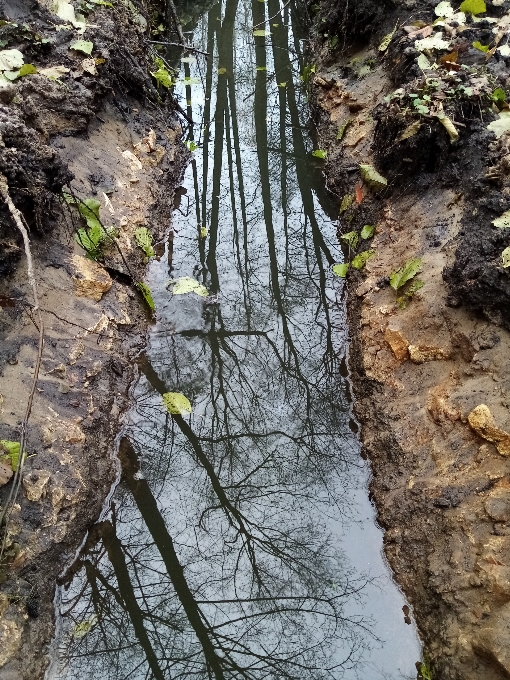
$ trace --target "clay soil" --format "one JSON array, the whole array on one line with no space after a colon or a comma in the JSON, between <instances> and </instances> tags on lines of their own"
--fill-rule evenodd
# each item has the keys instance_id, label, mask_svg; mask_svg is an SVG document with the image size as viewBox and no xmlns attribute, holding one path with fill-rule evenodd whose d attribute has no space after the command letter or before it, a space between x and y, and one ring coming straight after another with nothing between
<instances>
[{"instance_id":1,"label":"clay soil","mask_svg":"<svg viewBox=\"0 0 510 680\"><path fill-rule=\"evenodd\" d=\"M499 139L486 127L500 116L482 92L452 103L448 113L460 135L452 144L445 127L431 111L421 116L405 104L408 93L424 92L429 83L416 65L415 37L409 40L409 32L434 22L434 2L342 2L314 5L316 73L311 77L320 148L329 151L325 169L329 188L342 200L344 196L361 196L339 216L339 237L369 224L375 226L374 237L357 248L376 251L362 271L350 270L347 276L351 344L349 361L364 452L372 465L371 491L385 535L385 552L397 580L409 600L424 646L424 676L440 680L495 680L510 677L510 468L508 443L510 395L509 270L502 267L501 253L510 243L507 229L497 229L491 222L510 209L507 134ZM509 89L508 60L496 54L491 58L470 46L482 32L481 42L494 40L491 23L472 23L456 40L464 44L458 61L467 67L427 74L460 89L471 67L493 88ZM389 276L412 258L421 258L423 287L401 307ZM389 184L376 194L361 178L359 164L373 165ZM510 10L508 2L487 3L489 16L500 18ZM398 26L387 50L378 49L384 37ZM412 123L419 123L413 136L400 138ZM348 119L350 124L338 140L338 131ZM403 98L387 99L399 87Z\"/></svg>"},{"instance_id":2,"label":"clay soil","mask_svg":"<svg viewBox=\"0 0 510 680\"><path fill-rule=\"evenodd\" d=\"M6 176L13 201L29 227L44 331L44 350L28 429L27 454L20 493L1 531L5 546L0 566L0 677L4 680L41 679L48 662L46 652L53 633L55 583L98 515L117 474L116 439L129 399L129 387L136 374L136 359L152 314L134 284L142 280L147 259L133 237L136 229L146 227L152 234L157 256L162 250L177 187L187 158L181 139L182 127L173 102L150 75L155 69L147 39L151 29L147 18L162 22L159 8L129 4L91 5L84 35L43 6L21 2L3 6L0 36L6 49L18 49L39 71L52 66L66 67L65 73L53 80L40 73L22 77L0 94L0 171ZM4 204L0 208L0 440L18 441L36 366L39 333L22 240ZM97 199L102 224L114 227L118 237L105 242L97 262L89 259L74 237L85 224L76 207L64 199L64 192L78 199ZM77 38L93 42L92 63L83 63L87 56L69 48ZM0 502L5 508L12 483L3 481Z\"/></svg>"}]
</instances>

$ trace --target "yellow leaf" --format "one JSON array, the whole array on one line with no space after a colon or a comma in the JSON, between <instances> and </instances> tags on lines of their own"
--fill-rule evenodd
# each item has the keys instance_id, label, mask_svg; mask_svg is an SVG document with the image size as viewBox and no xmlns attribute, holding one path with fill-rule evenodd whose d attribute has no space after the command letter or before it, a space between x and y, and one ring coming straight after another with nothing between
<instances>
[{"instance_id":1,"label":"yellow leaf","mask_svg":"<svg viewBox=\"0 0 510 680\"><path fill-rule=\"evenodd\" d=\"M162 395L163 403L169 413L175 415L184 415L192 412L192 407L190 401L182 393L169 392Z\"/></svg>"}]
</instances>

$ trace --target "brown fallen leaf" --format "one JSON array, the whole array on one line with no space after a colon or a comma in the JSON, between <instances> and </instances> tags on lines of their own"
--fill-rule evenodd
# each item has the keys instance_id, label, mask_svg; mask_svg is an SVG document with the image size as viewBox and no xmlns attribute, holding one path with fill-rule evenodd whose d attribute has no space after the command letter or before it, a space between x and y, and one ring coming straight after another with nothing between
<instances>
[{"instance_id":1,"label":"brown fallen leaf","mask_svg":"<svg viewBox=\"0 0 510 680\"><path fill-rule=\"evenodd\" d=\"M500 454L506 456L510 456L510 434L498 428L494 419L489 409L485 404L481 404L474 409L468 416L468 422L472 429L480 436L486 440L496 444L497 449Z\"/></svg>"},{"instance_id":2,"label":"brown fallen leaf","mask_svg":"<svg viewBox=\"0 0 510 680\"><path fill-rule=\"evenodd\" d=\"M433 27L430 25L422 28L421 27L410 32L408 32L407 38L411 40L417 38L423 39L432 35L433 31Z\"/></svg>"}]
</instances>

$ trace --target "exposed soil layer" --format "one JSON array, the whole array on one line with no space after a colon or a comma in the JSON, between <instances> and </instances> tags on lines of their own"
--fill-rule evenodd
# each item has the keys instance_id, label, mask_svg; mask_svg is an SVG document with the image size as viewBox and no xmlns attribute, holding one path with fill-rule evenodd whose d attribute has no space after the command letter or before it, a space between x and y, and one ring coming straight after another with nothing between
<instances>
[{"instance_id":1,"label":"exposed soil layer","mask_svg":"<svg viewBox=\"0 0 510 680\"><path fill-rule=\"evenodd\" d=\"M129 386L136 372L135 357L144 344L144 331L152 315L134 284L143 280L146 258L134 239L135 229L144 226L152 233L156 252L160 252L173 205L174 189L181 177L186 158L173 101L158 90L149 70L155 70L145 35L152 29L144 17L162 20L157 7L91 5L84 35L42 6L4 3L0 36L6 49L19 49L40 73L24 76L0 91L0 171L6 176L13 201L28 225L45 332L42 363L29 424L26 460L20 493L4 527L5 548L0 567L0 677L7 680L42 678L48 661L45 652L53 631L55 582L96 519L117 472L114 441L129 400ZM31 387L37 355L38 333L22 240L3 202L0 208L0 440L17 441ZM75 204L64 200L64 191L76 200L97 199L101 223L115 228L116 238L105 239L96 262L87 257L74 235L86 225ZM77 38L93 42L92 62L69 46ZM56 65L69 69L52 81L40 71ZM0 503L5 507L12 481L0 488Z\"/></svg>"},{"instance_id":2,"label":"exposed soil layer","mask_svg":"<svg viewBox=\"0 0 510 680\"><path fill-rule=\"evenodd\" d=\"M385 552L413 610L435 680L493 680L510 677L510 470L508 441L510 396L508 311L510 278L500 253L510 244L509 230L491 224L510 208L508 181L508 133L497 139L487 125L500 117L491 95L498 87L508 92L508 58L496 51L492 56L470 47L474 41L491 44L495 24L482 21L447 34L453 51L458 45L457 66L422 72L416 62L419 31L433 22L435 2L354 3L345 2L320 5L314 38L317 65L312 88L321 148L328 151L326 174L329 188L344 200L339 222L339 237L368 225L376 226L371 242L358 239L357 252L375 250L362 272L351 267L347 275L351 340L349 360L355 393L355 412L361 424L364 451L372 463L371 490L385 534ZM390 275L412 258L421 258L421 289L407 297L390 287ZM373 165L389 184L377 192L361 178L359 164ZM510 11L510 2L488 5L488 15L499 19ZM366 18L363 30L351 33L343 51L344 26L357 27L361 11ZM398 23L399 27L385 52L378 47ZM454 132L444 124L444 115L456 127ZM418 97L425 108L420 111L412 101ZM428 53L432 61L443 53Z\"/></svg>"}]
</instances>

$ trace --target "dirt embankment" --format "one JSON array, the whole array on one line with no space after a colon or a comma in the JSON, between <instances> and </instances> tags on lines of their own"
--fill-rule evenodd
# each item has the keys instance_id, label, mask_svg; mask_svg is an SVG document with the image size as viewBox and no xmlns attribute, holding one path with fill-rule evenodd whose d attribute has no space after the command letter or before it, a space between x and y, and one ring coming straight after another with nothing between
<instances>
[{"instance_id":1,"label":"dirt embankment","mask_svg":"<svg viewBox=\"0 0 510 680\"><path fill-rule=\"evenodd\" d=\"M326 170L328 185L342 200L339 235L352 244L345 257L351 262L355 253L374 251L362 271L351 265L347 273L351 335L350 364L364 449L373 466L371 489L385 533L385 551L397 579L409 599L424 645L423 676L441 680L495 680L510 677L510 408L509 335L510 276L504 251L510 244L509 218L510 200L508 105L510 94L508 33L510 2L487 2L487 13L458 15L459 3L439 3L408 0L389 2L324 2L311 9L316 12L315 49L318 63L311 77L321 148L328 151ZM420 272L398 289L398 271L412 260L407 273ZM376 227L372 240L359 237L365 224ZM372 166L380 176L365 168L365 182L359 165Z\"/></svg>"},{"instance_id":2,"label":"dirt embankment","mask_svg":"<svg viewBox=\"0 0 510 680\"><path fill-rule=\"evenodd\" d=\"M0 35L2 50L18 50L37 73L16 74L16 63L11 67L12 85L0 83L0 171L6 176L11 197L28 225L44 330L42 362L28 425L27 455L20 492L13 506L6 504L12 486L9 458L2 457L0 503L8 512L1 539L6 541L0 565L0 677L11 680L41 678L48 661L43 653L52 636L54 587L58 576L99 512L116 474L114 449L121 418L129 403L128 390L135 373L134 360L143 343L150 312L135 283L142 281L147 258L135 239L135 232L144 226L151 235L157 257L168 222L186 157L181 140L181 127L165 88L149 74L167 66L155 63L147 38L151 38L152 23L161 24L163 8L127 3L81 3L86 18L67 2L36 6L20 1L3 5ZM0 441L17 442L32 385L39 335L21 236L4 202L0 206ZM75 238L81 228L82 243L95 250L95 262Z\"/></svg>"}]
</instances>

